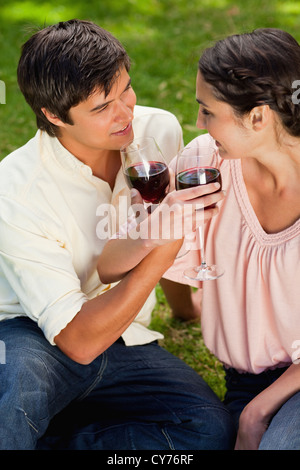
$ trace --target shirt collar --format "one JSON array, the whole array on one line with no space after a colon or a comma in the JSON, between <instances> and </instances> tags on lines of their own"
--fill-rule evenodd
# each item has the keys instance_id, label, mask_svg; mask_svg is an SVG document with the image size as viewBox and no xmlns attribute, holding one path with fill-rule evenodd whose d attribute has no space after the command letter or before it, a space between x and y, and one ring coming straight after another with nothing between
<instances>
[{"instance_id":1,"label":"shirt collar","mask_svg":"<svg viewBox=\"0 0 300 470\"><path fill-rule=\"evenodd\" d=\"M74 172L80 172L84 171L88 175L92 175L92 169L87 165L81 161L77 158L62 145L58 138L49 136L45 131L37 131L40 133L41 143L41 149L45 148L48 154L50 152L51 156L63 167L67 170Z\"/></svg>"}]
</instances>

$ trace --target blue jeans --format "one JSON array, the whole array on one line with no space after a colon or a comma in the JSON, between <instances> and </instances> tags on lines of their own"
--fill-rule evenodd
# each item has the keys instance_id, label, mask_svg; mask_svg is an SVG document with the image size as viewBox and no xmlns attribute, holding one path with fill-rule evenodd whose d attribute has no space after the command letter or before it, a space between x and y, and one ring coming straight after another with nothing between
<instances>
[{"instance_id":1,"label":"blue jeans","mask_svg":"<svg viewBox=\"0 0 300 470\"><path fill-rule=\"evenodd\" d=\"M120 339L89 365L81 365L68 358L56 347L50 345L36 324L28 318L19 318L0 322L0 339L6 343L6 364L0 364L0 449L51 449L162 450L228 449L234 446L235 431L229 412L198 374L180 360L163 349L155 342L147 345L126 347Z\"/></svg>"},{"instance_id":2,"label":"blue jeans","mask_svg":"<svg viewBox=\"0 0 300 470\"><path fill-rule=\"evenodd\" d=\"M300 391L289 399L277 412L273 417L267 429L262 438L259 449L262 450L300 450ZM279 368L274 370L268 370L257 375L248 373L239 373L233 369L226 369L226 378L227 390L224 402L232 414L237 429L239 417L243 409L252 399L275 381L287 368Z\"/></svg>"}]
</instances>

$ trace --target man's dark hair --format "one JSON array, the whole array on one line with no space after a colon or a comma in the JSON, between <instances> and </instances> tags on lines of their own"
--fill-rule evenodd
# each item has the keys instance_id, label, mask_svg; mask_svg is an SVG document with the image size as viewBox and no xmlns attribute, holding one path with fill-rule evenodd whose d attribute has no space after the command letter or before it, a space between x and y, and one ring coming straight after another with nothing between
<instances>
[{"instance_id":1,"label":"man's dark hair","mask_svg":"<svg viewBox=\"0 0 300 470\"><path fill-rule=\"evenodd\" d=\"M36 115L38 129L44 130L51 136L58 135L58 128L47 119L40 108L45 108L65 123L72 124L69 114L70 108L85 100L96 90L103 91L107 97L120 71L124 66L128 72L130 68L130 60L125 50L118 40L107 31L92 22L73 19L50 26L35 33L23 46L18 68L18 80L19 86L26 100Z\"/></svg>"}]
</instances>

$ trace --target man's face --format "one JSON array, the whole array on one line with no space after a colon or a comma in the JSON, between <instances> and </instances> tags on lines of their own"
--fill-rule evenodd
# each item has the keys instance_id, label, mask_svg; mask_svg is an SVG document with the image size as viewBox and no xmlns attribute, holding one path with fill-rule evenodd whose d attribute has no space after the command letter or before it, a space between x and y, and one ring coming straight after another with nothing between
<instances>
[{"instance_id":1,"label":"man's face","mask_svg":"<svg viewBox=\"0 0 300 470\"><path fill-rule=\"evenodd\" d=\"M134 107L136 103L136 96L132 88L129 75L124 67L113 85L110 92L106 97L104 92L96 92L90 96L87 100L70 109L69 115L73 123L72 125L60 122L60 129L59 140L71 153L80 158L85 151L87 157L90 153L94 154L102 150L118 150L133 138L133 133L132 124Z\"/></svg>"}]
</instances>

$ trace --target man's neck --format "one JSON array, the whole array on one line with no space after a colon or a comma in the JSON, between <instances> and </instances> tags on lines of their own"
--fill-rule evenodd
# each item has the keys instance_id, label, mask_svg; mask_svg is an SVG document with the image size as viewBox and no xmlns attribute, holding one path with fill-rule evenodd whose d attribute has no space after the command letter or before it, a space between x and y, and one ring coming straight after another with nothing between
<instances>
[{"instance_id":1,"label":"man's neck","mask_svg":"<svg viewBox=\"0 0 300 470\"><path fill-rule=\"evenodd\" d=\"M58 139L63 146L73 155L79 160L91 168L93 175L109 183L112 190L115 183L115 179L121 165L120 153L118 150L100 149L96 149L84 147L80 148L80 147L77 143L75 147L72 143L66 142L64 138L58 136Z\"/></svg>"}]
</instances>

